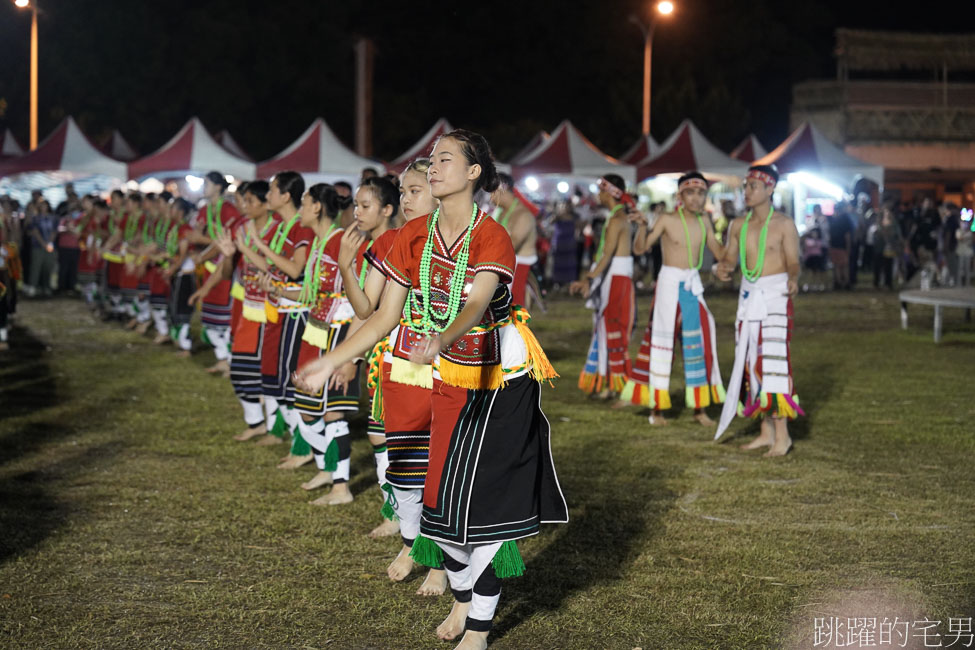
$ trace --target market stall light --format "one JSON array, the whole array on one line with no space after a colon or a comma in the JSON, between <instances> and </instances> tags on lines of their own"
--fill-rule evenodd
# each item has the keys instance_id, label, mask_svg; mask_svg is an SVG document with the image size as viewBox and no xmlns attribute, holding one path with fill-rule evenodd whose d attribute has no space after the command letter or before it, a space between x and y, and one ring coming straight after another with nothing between
<instances>
[{"instance_id":1,"label":"market stall light","mask_svg":"<svg viewBox=\"0 0 975 650\"><path fill-rule=\"evenodd\" d=\"M842 200L845 195L844 190L840 187L819 176L809 172L801 171L788 174L786 179L791 183L801 183L815 190L823 193L837 200Z\"/></svg>"},{"instance_id":2,"label":"market stall light","mask_svg":"<svg viewBox=\"0 0 975 650\"><path fill-rule=\"evenodd\" d=\"M597 194L598 192L598 187L595 183L591 183L589 186L589 190L591 194Z\"/></svg>"},{"instance_id":3,"label":"market stall light","mask_svg":"<svg viewBox=\"0 0 975 650\"><path fill-rule=\"evenodd\" d=\"M565 181L560 181L557 185L557 190L563 194L567 194L569 190L569 184Z\"/></svg>"},{"instance_id":4,"label":"market stall light","mask_svg":"<svg viewBox=\"0 0 975 650\"><path fill-rule=\"evenodd\" d=\"M14 3L16 7L21 8L26 8L30 5L30 1L28 0L15 0Z\"/></svg>"},{"instance_id":5,"label":"market stall light","mask_svg":"<svg viewBox=\"0 0 975 650\"><path fill-rule=\"evenodd\" d=\"M536 192L539 187L539 183L538 179L533 176L528 176L524 181L525 187L531 192Z\"/></svg>"},{"instance_id":6,"label":"market stall light","mask_svg":"<svg viewBox=\"0 0 975 650\"><path fill-rule=\"evenodd\" d=\"M228 184L232 183L234 182L234 178L232 175L226 174L224 177Z\"/></svg>"},{"instance_id":7,"label":"market stall light","mask_svg":"<svg viewBox=\"0 0 975 650\"><path fill-rule=\"evenodd\" d=\"M204 179L200 177L192 175L186 175L185 180L187 184L189 189L193 192L197 192L201 190L204 183Z\"/></svg>"},{"instance_id":8,"label":"market stall light","mask_svg":"<svg viewBox=\"0 0 975 650\"><path fill-rule=\"evenodd\" d=\"M665 0L657 4L656 8L658 12L664 15L668 15L673 13L675 7L673 3L669 1Z\"/></svg>"}]
</instances>

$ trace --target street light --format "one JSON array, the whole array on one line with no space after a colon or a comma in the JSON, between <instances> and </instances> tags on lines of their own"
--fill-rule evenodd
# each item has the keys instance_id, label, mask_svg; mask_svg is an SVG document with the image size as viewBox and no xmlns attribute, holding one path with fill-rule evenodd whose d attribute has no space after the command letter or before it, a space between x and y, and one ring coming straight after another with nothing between
<instances>
[{"instance_id":1,"label":"street light","mask_svg":"<svg viewBox=\"0 0 975 650\"><path fill-rule=\"evenodd\" d=\"M652 14L648 25L635 15L630 16L629 21L637 26L644 35L644 76L643 99L643 118L642 131L644 135L650 135L651 91L651 60L653 35L658 15L669 16L675 11L675 4L668 0L664 0L655 4L655 10Z\"/></svg>"},{"instance_id":2,"label":"street light","mask_svg":"<svg viewBox=\"0 0 975 650\"><path fill-rule=\"evenodd\" d=\"M38 61L37 0L14 0L15 6L22 9L30 7L32 14L30 54L30 151L36 150L38 137Z\"/></svg>"}]
</instances>

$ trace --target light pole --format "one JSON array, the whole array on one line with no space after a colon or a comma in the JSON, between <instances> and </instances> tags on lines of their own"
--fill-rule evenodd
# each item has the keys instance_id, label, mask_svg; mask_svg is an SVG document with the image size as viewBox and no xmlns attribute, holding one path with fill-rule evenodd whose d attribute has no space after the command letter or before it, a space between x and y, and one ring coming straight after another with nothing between
<instances>
[{"instance_id":1,"label":"light pole","mask_svg":"<svg viewBox=\"0 0 975 650\"><path fill-rule=\"evenodd\" d=\"M36 150L38 142L38 41L37 18L38 13L37 0L14 0L14 4L19 8L30 8L32 13L30 55L30 151Z\"/></svg>"},{"instance_id":2,"label":"light pole","mask_svg":"<svg viewBox=\"0 0 975 650\"><path fill-rule=\"evenodd\" d=\"M674 3L667 0L663 0L655 5L648 24L645 24L637 15L631 15L629 20L639 28L644 36L643 120L642 131L644 135L650 135L651 92L652 41L658 15L669 16L675 9Z\"/></svg>"}]
</instances>

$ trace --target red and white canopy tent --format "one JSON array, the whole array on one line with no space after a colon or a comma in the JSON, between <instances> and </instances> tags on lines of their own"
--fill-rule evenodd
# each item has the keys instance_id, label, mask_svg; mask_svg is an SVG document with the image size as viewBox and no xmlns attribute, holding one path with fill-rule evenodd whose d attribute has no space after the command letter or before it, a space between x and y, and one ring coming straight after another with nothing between
<instances>
[{"instance_id":1,"label":"red and white canopy tent","mask_svg":"<svg viewBox=\"0 0 975 650\"><path fill-rule=\"evenodd\" d=\"M109 156L116 160L126 162L134 160L138 158L138 154L135 150L125 139L122 135L119 130L115 129L109 138L102 147L101 150Z\"/></svg>"},{"instance_id":2,"label":"red and white canopy tent","mask_svg":"<svg viewBox=\"0 0 975 650\"><path fill-rule=\"evenodd\" d=\"M643 161L656 155L660 150L660 145L651 135L647 134L641 136L619 159L629 164L636 165Z\"/></svg>"},{"instance_id":3,"label":"red and white canopy tent","mask_svg":"<svg viewBox=\"0 0 975 650\"><path fill-rule=\"evenodd\" d=\"M251 179L255 177L256 165L231 153L222 147L209 133L197 117L189 120L178 133L159 149L152 153L128 165L128 177L137 179L155 176L179 175L192 172L203 174L214 170L243 179Z\"/></svg>"},{"instance_id":4,"label":"red and white canopy tent","mask_svg":"<svg viewBox=\"0 0 975 650\"><path fill-rule=\"evenodd\" d=\"M884 178L884 167L853 158L831 142L814 126L809 123L803 123L780 145L770 153L754 161L755 164L774 164L781 175L805 172L825 179L849 191L860 177L874 182L882 189Z\"/></svg>"},{"instance_id":5,"label":"red and white canopy tent","mask_svg":"<svg viewBox=\"0 0 975 650\"><path fill-rule=\"evenodd\" d=\"M254 161L252 157L247 154L231 135L228 130L224 129L215 136L216 141L226 150L239 158L252 162Z\"/></svg>"},{"instance_id":6,"label":"red and white canopy tent","mask_svg":"<svg viewBox=\"0 0 975 650\"><path fill-rule=\"evenodd\" d=\"M268 178L279 171L292 170L308 175L320 175L323 180L346 178L357 179L364 167L378 168L381 172L383 166L375 161L358 155L342 143L322 118L318 118L288 147L276 156L257 165L257 177Z\"/></svg>"},{"instance_id":7,"label":"red and white canopy tent","mask_svg":"<svg viewBox=\"0 0 975 650\"><path fill-rule=\"evenodd\" d=\"M446 118L440 118L417 142L401 155L392 162L386 165L387 168L391 173L400 174L415 158L428 156L434 144L438 138L444 134L453 130L453 128Z\"/></svg>"},{"instance_id":8,"label":"red and white canopy tent","mask_svg":"<svg viewBox=\"0 0 975 650\"><path fill-rule=\"evenodd\" d=\"M678 174L692 170L697 170L706 176L723 177L742 177L747 170L748 164L733 159L712 144L689 119L685 119L661 146L658 154L638 163L637 177L641 180L664 174Z\"/></svg>"},{"instance_id":9,"label":"red and white canopy tent","mask_svg":"<svg viewBox=\"0 0 975 650\"><path fill-rule=\"evenodd\" d=\"M0 160L0 194L9 194L19 199L28 197L31 190L44 190L58 188L69 182L74 183L78 193L99 192L118 186L126 179L126 164L106 156L87 138L72 117L67 117L35 150L17 157ZM63 186L59 196L49 196L53 203L63 197Z\"/></svg>"},{"instance_id":10,"label":"red and white canopy tent","mask_svg":"<svg viewBox=\"0 0 975 650\"><path fill-rule=\"evenodd\" d=\"M530 153L537 149L540 145L551 137L549 133L543 130L540 130L533 136L531 140L514 155L509 161L509 165L517 165Z\"/></svg>"},{"instance_id":11,"label":"red and white canopy tent","mask_svg":"<svg viewBox=\"0 0 975 650\"><path fill-rule=\"evenodd\" d=\"M602 152L568 120L563 120L552 133L550 137L542 142L532 151L525 155L519 163L512 165L514 176L521 177L533 174L593 179L611 173L619 174L628 183L635 183L635 168Z\"/></svg>"},{"instance_id":12,"label":"red and white canopy tent","mask_svg":"<svg viewBox=\"0 0 975 650\"><path fill-rule=\"evenodd\" d=\"M760 142L754 134L749 134L741 143L730 152L729 157L748 163L752 163L757 159L767 155L767 152Z\"/></svg>"},{"instance_id":13,"label":"red and white canopy tent","mask_svg":"<svg viewBox=\"0 0 975 650\"><path fill-rule=\"evenodd\" d=\"M2 139L0 139L0 159L20 156L24 154L24 150L17 141L12 132L8 128L4 131Z\"/></svg>"}]
</instances>

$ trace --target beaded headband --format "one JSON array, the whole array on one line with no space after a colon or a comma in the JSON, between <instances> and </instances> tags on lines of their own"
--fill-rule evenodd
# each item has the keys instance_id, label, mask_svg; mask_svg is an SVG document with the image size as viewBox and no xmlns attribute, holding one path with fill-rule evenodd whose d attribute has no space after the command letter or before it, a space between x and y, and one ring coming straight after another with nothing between
<instances>
[{"instance_id":1,"label":"beaded headband","mask_svg":"<svg viewBox=\"0 0 975 650\"><path fill-rule=\"evenodd\" d=\"M599 189L606 192L615 199L627 205L635 205L632 197L616 186L609 182L602 177L598 182Z\"/></svg>"},{"instance_id":2,"label":"beaded headband","mask_svg":"<svg viewBox=\"0 0 975 650\"><path fill-rule=\"evenodd\" d=\"M759 180L764 183L768 187L773 187L777 184L777 180L771 175L765 172L758 170L749 170L746 176L746 180L752 178Z\"/></svg>"},{"instance_id":3,"label":"beaded headband","mask_svg":"<svg viewBox=\"0 0 975 650\"><path fill-rule=\"evenodd\" d=\"M702 179L698 178L690 178L685 180L680 184L678 188L678 192L682 192L686 189L698 187L708 190L708 185L706 181Z\"/></svg>"}]
</instances>

